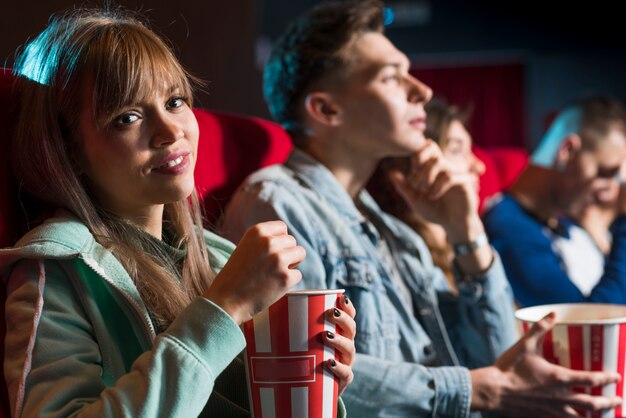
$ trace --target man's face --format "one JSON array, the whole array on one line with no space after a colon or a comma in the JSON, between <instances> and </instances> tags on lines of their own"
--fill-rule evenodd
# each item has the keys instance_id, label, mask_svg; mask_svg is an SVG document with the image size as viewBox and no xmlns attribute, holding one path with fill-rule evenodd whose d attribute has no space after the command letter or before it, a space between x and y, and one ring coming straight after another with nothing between
<instances>
[{"instance_id":1,"label":"man's face","mask_svg":"<svg viewBox=\"0 0 626 418\"><path fill-rule=\"evenodd\" d=\"M599 142L596 148L579 151L568 165L564 173L564 178L560 193L559 202L565 213L571 216L575 216L583 211L587 205L598 203L609 203L617 197L619 186L619 175L626 157L626 137L619 131L613 129L603 141Z\"/></svg>"},{"instance_id":2,"label":"man's face","mask_svg":"<svg viewBox=\"0 0 626 418\"><path fill-rule=\"evenodd\" d=\"M424 143L424 135L426 114L423 106L432 96L431 89L409 74L409 59L401 52L381 33L367 33L356 39L349 52L351 59L346 72L345 82L334 95L340 107L342 138L348 148L356 154L377 158L392 156L408 155L419 149Z\"/></svg>"}]
</instances>

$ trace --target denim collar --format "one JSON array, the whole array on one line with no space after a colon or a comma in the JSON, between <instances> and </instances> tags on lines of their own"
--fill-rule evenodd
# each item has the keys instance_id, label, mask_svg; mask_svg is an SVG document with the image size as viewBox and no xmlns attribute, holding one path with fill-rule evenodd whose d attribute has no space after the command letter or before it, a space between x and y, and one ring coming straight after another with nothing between
<instances>
[{"instance_id":1,"label":"denim collar","mask_svg":"<svg viewBox=\"0 0 626 418\"><path fill-rule=\"evenodd\" d=\"M358 195L356 204L335 177L324 165L302 150L294 148L285 164L288 168L292 170L298 180L308 188L314 191L329 203L348 223L352 228L361 228L370 238L375 245L380 238L380 234L385 230L389 229L392 236L397 237L410 237L413 232L407 232L408 227L404 228L404 224L388 221L384 213L366 189L361 190ZM413 239L401 239L397 244L409 251L418 250ZM358 203L366 214L368 219L356 208Z\"/></svg>"},{"instance_id":2,"label":"denim collar","mask_svg":"<svg viewBox=\"0 0 626 418\"><path fill-rule=\"evenodd\" d=\"M360 213L351 197L330 171L321 163L305 152L294 148L291 153L285 164L290 169L294 172L299 181L318 194L323 198L343 217L352 225L357 224L361 224L366 221L365 217ZM363 193L368 193L363 190L359 194L359 200Z\"/></svg>"}]
</instances>

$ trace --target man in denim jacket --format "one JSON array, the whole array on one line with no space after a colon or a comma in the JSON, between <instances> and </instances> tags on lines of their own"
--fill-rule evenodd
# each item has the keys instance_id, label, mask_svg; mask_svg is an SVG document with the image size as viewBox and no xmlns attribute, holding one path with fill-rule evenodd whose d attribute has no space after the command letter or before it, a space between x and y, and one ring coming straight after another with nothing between
<instances>
[{"instance_id":1,"label":"man in denim jacket","mask_svg":"<svg viewBox=\"0 0 626 418\"><path fill-rule=\"evenodd\" d=\"M499 258L486 241L471 186L450 174L436 145L424 138L425 120L424 104L431 98L431 90L408 73L409 61L382 33L382 4L375 0L364 0L321 5L295 22L276 44L265 71L265 94L273 116L290 131L296 148L284 165L266 168L250 176L234 196L224 218L223 233L231 239L238 240L248 226L263 220L282 219L308 255L298 268L303 272L303 285L309 288L344 288L357 309L355 380L343 395L351 417L467 417L473 409L523 416L571 416L574 407L596 410L615 406L617 399L575 394L568 389L574 383L582 385L614 383L615 374L572 372L544 361L537 352L540 339L553 322L553 317L545 318L507 352L501 355L515 340L512 297ZM428 219L443 225L456 252L455 263L458 294L452 292L442 272L436 268L422 239L406 225L381 211L363 187L383 157L416 154L411 176L396 175L394 183L407 202Z\"/></svg>"}]
</instances>

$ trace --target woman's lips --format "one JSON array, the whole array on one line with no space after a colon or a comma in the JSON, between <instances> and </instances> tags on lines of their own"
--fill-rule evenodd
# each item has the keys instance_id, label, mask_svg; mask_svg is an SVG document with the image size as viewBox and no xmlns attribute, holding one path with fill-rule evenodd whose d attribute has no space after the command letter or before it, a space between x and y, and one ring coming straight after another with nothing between
<instances>
[{"instance_id":1,"label":"woman's lips","mask_svg":"<svg viewBox=\"0 0 626 418\"><path fill-rule=\"evenodd\" d=\"M185 171L190 165L190 153L178 153L180 154L175 154L169 157L162 162L155 168L152 170L161 174L174 175L179 174Z\"/></svg>"}]
</instances>

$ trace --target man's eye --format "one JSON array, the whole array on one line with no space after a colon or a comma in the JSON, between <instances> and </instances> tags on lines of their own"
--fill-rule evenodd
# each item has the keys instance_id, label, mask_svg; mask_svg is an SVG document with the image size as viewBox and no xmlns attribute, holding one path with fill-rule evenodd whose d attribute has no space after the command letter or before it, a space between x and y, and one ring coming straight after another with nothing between
<instances>
[{"instance_id":1,"label":"man's eye","mask_svg":"<svg viewBox=\"0 0 626 418\"><path fill-rule=\"evenodd\" d=\"M400 81L400 76L396 74L392 74L394 75L388 75L383 78L383 81L386 82L392 82L390 81L396 82Z\"/></svg>"}]
</instances>

